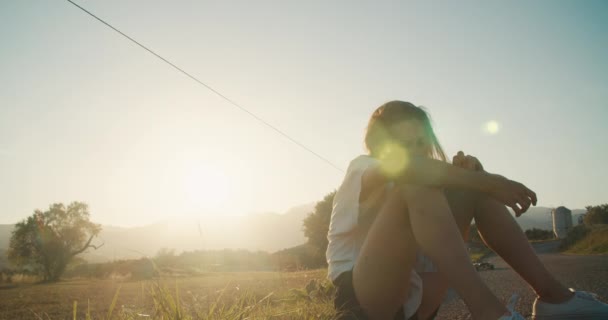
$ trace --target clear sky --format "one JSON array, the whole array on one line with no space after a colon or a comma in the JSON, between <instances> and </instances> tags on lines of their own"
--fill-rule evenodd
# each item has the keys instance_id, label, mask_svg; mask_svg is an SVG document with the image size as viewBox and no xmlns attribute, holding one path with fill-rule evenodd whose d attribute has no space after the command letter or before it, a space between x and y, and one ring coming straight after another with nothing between
<instances>
[{"instance_id":1,"label":"clear sky","mask_svg":"<svg viewBox=\"0 0 608 320\"><path fill-rule=\"evenodd\" d=\"M537 192L540 205L577 207L608 202L608 142L608 1L465 1L456 3L356 1L220 1L80 0L80 4L196 76L341 167L363 151L362 136L368 117L378 105L397 98L428 107L440 140L450 156L459 150L478 156L488 170L522 182ZM343 174L291 143L69 4L61 0L0 1L0 223L13 223L54 202L84 201L90 204L93 220L106 224L140 225L175 217L193 219L203 214L240 214L270 211L281 212L295 205L316 201L340 184ZM498 125L494 135L484 129L490 121Z\"/></svg>"}]
</instances>

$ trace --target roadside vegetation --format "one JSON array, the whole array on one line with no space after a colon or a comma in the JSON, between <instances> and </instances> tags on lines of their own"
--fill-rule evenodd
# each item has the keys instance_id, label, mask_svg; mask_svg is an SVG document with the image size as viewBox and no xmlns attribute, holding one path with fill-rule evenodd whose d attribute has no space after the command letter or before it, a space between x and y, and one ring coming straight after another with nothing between
<instances>
[{"instance_id":1,"label":"roadside vegetation","mask_svg":"<svg viewBox=\"0 0 608 320\"><path fill-rule=\"evenodd\" d=\"M569 231L566 237L561 244L560 249L566 253L579 254L608 254L608 203L596 206L590 206L586 207L587 211L583 219L583 224L576 226Z\"/></svg>"},{"instance_id":2,"label":"roadside vegetation","mask_svg":"<svg viewBox=\"0 0 608 320\"><path fill-rule=\"evenodd\" d=\"M162 249L153 257L92 264L79 259L76 255L88 248L96 249L90 243L98 231L97 225L89 223L86 204L74 203L68 207L53 205L48 212L37 212L25 221L14 235L8 254L4 253L18 268L0 270L0 319L199 319L332 319L335 315L332 300L335 290L328 280L324 253L327 247L326 237L334 192L326 195L304 221L303 230L308 240L306 244L272 253L237 250L196 251L176 253L170 249ZM578 254L608 254L608 205L589 207L583 223L573 228L561 245L561 251ZM472 225L470 232L467 236L470 257L473 262L482 262L487 255L492 253L479 236L476 226ZM533 229L524 231L530 241L541 241L553 239L553 233L546 230ZM75 213L81 214L83 223L77 227L70 223L51 224ZM64 252L65 259L46 265L43 258L54 252ZM67 230L74 230L72 241L60 241ZM78 233L87 223L92 226L90 231ZM55 245L67 242L71 247ZM51 219L54 213L58 218ZM26 239L38 239L33 242Z\"/></svg>"},{"instance_id":3,"label":"roadside vegetation","mask_svg":"<svg viewBox=\"0 0 608 320\"><path fill-rule=\"evenodd\" d=\"M525 234L529 241L540 241L551 240L556 239L552 230L547 230L535 228L525 230Z\"/></svg>"},{"instance_id":4,"label":"roadside vegetation","mask_svg":"<svg viewBox=\"0 0 608 320\"><path fill-rule=\"evenodd\" d=\"M326 279L326 269L294 272L214 272L205 276L177 278L161 277L150 280L132 281L100 280L73 280L22 286L0 290L0 318L7 319L166 319L331 319L335 314L331 300L335 289Z\"/></svg>"},{"instance_id":5,"label":"roadside vegetation","mask_svg":"<svg viewBox=\"0 0 608 320\"><path fill-rule=\"evenodd\" d=\"M567 253L578 254L608 254L608 225L604 224L600 225L591 225L593 226L580 225L574 228L567 235L562 244L562 250Z\"/></svg>"},{"instance_id":6,"label":"roadside vegetation","mask_svg":"<svg viewBox=\"0 0 608 320\"><path fill-rule=\"evenodd\" d=\"M327 244L323 239L327 233L333 193L329 193L317 205L304 222L303 229L309 241L305 244L273 253L236 250L195 251L176 253L170 249L162 249L153 257L98 263L87 263L76 256L88 248L95 249L91 242L99 231L98 226L89 222L86 204L76 202L67 207L60 204L52 205L46 213L39 210L18 225L13 235L7 261L0 273L0 319L185 319L332 319L335 315L333 304L334 286L326 279L327 273L324 255ZM52 261L45 258L58 256L65 259ZM65 235L74 235L69 239L65 240ZM83 219L72 219L79 214ZM73 221L82 222L76 226Z\"/></svg>"}]
</instances>

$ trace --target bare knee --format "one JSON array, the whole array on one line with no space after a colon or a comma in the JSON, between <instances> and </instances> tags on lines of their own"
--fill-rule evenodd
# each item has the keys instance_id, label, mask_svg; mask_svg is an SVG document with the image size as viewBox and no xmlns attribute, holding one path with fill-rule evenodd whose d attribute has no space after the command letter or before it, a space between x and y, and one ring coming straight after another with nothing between
<instances>
[{"instance_id":1,"label":"bare knee","mask_svg":"<svg viewBox=\"0 0 608 320\"><path fill-rule=\"evenodd\" d=\"M353 271L353 286L358 300L367 315L374 319L392 319L394 314L407 297L410 273L415 261L416 245L410 226L406 208L400 190L396 190L400 193L391 193L369 229Z\"/></svg>"},{"instance_id":2,"label":"bare knee","mask_svg":"<svg viewBox=\"0 0 608 320\"><path fill-rule=\"evenodd\" d=\"M442 190L438 188L427 187L419 186L407 185L402 187L403 196L406 201L410 216L411 215L433 215L438 213L438 211L442 211L449 210L446 198Z\"/></svg>"}]
</instances>

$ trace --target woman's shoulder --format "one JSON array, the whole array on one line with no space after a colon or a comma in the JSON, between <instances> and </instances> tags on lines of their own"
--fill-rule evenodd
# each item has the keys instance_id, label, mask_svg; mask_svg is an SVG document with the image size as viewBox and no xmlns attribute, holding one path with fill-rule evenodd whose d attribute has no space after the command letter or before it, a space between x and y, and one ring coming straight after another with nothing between
<instances>
[{"instance_id":1,"label":"woman's shoulder","mask_svg":"<svg viewBox=\"0 0 608 320\"><path fill-rule=\"evenodd\" d=\"M369 155L362 154L354 158L350 163L348 169L349 172L355 171L359 171L364 170L370 167L375 166L380 162L375 158Z\"/></svg>"}]
</instances>

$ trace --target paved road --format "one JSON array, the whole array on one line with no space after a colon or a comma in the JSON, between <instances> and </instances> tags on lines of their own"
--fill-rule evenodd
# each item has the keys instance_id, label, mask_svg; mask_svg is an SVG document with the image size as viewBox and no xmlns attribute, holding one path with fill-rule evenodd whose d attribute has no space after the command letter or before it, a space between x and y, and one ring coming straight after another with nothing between
<instances>
[{"instance_id":1,"label":"paved road","mask_svg":"<svg viewBox=\"0 0 608 320\"><path fill-rule=\"evenodd\" d=\"M608 302L608 255L598 256L579 256L558 254L556 250L559 243L555 242L534 244L534 246L539 256L548 269L565 285L576 289L594 292L598 294L604 302ZM520 301L515 309L527 318L530 316L535 295L527 285L500 257L492 256L485 259L495 265L496 270L479 272L482 277L499 298L506 302L514 292L520 295ZM462 300L452 294L448 294L447 301L441 308L437 319L445 320L460 319L471 319Z\"/></svg>"}]
</instances>

